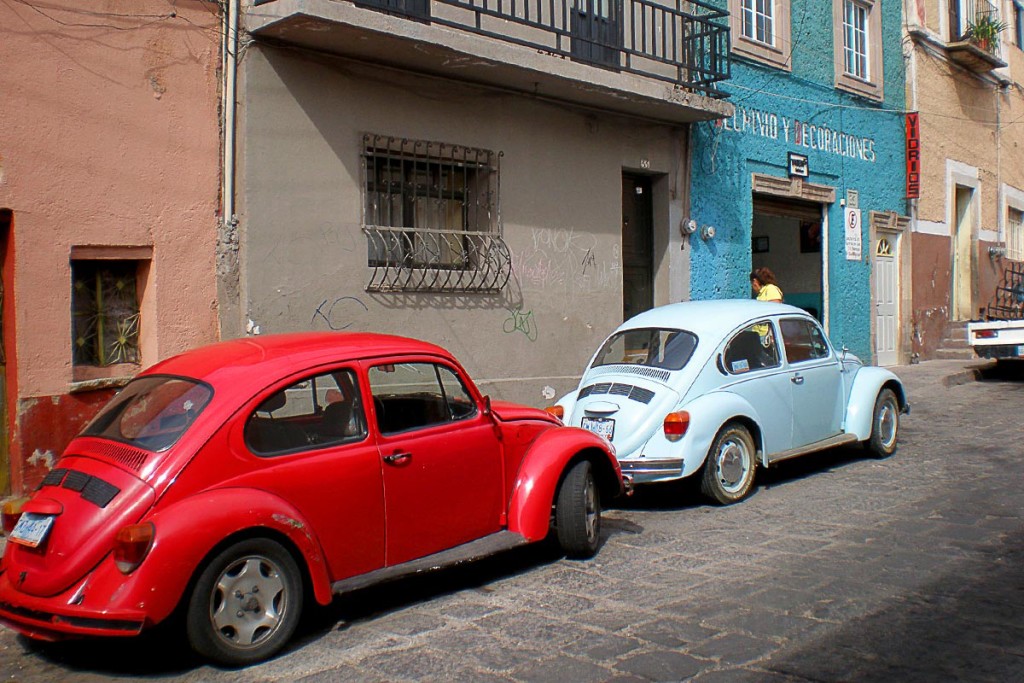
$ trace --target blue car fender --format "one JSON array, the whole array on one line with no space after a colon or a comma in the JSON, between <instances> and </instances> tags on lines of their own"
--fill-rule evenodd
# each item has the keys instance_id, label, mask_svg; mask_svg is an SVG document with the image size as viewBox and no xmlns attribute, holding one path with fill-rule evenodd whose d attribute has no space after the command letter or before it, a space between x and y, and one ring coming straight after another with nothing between
<instances>
[{"instance_id":1,"label":"blue car fender","mask_svg":"<svg viewBox=\"0 0 1024 683\"><path fill-rule=\"evenodd\" d=\"M760 430L760 419L756 410L746 399L724 390L704 394L677 407L676 411L685 411L690 415L689 427L681 440L673 442L666 438L663 427L659 427L642 449L645 456L653 458L684 457L683 477L688 476L700 469L716 436L727 423L738 420L749 428L759 452L763 452Z\"/></svg>"},{"instance_id":2,"label":"blue car fender","mask_svg":"<svg viewBox=\"0 0 1024 683\"><path fill-rule=\"evenodd\" d=\"M895 393L902 412L908 412L908 403L904 388L898 377L889 370L873 366L867 366L859 369L852 385L844 422L844 432L855 435L860 442L869 439L871 435L874 406L878 394L885 388L889 388Z\"/></svg>"}]
</instances>

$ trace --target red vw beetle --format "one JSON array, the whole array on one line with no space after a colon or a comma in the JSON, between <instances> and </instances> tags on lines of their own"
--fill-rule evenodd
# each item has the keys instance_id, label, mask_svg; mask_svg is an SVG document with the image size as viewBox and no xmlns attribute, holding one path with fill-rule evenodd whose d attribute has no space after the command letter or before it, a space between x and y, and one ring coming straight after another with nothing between
<instances>
[{"instance_id":1,"label":"red vw beetle","mask_svg":"<svg viewBox=\"0 0 1024 683\"><path fill-rule=\"evenodd\" d=\"M551 528L568 557L591 557L598 548L601 499L622 492L621 474L608 441L583 430L563 426L544 411L483 398L456 360L441 347L401 337L357 333L309 333L248 338L207 346L161 362L129 383L70 445L30 500L7 506L3 516L10 537L0 571L0 620L31 638L52 639L76 635L128 636L166 620L180 604L191 646L202 655L229 665L245 664L269 657L283 646L296 628L305 594L326 605L335 593L544 539Z\"/></svg>"}]
</instances>

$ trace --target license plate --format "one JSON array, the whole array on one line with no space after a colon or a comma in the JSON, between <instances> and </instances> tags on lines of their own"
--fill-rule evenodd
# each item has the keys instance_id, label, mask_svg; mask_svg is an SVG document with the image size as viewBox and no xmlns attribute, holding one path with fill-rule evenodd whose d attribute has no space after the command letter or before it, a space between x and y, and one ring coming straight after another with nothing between
<instances>
[{"instance_id":1,"label":"license plate","mask_svg":"<svg viewBox=\"0 0 1024 683\"><path fill-rule=\"evenodd\" d=\"M23 513L11 533L10 540L29 547L37 547L44 541L54 522L55 516L35 513Z\"/></svg>"},{"instance_id":2,"label":"license plate","mask_svg":"<svg viewBox=\"0 0 1024 683\"><path fill-rule=\"evenodd\" d=\"M613 438L615 422L614 419L606 418L593 418L583 417L581 427L605 438L610 442Z\"/></svg>"}]
</instances>

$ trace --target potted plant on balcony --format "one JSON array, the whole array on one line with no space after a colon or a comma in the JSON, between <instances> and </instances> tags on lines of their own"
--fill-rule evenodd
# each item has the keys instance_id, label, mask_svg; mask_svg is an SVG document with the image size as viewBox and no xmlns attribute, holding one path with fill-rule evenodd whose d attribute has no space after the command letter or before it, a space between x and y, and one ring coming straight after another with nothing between
<instances>
[{"instance_id":1,"label":"potted plant on balcony","mask_svg":"<svg viewBox=\"0 0 1024 683\"><path fill-rule=\"evenodd\" d=\"M979 16L975 22L969 22L965 37L979 48L990 53L995 53L999 46L999 36L1007 27L1006 23L990 15Z\"/></svg>"}]
</instances>

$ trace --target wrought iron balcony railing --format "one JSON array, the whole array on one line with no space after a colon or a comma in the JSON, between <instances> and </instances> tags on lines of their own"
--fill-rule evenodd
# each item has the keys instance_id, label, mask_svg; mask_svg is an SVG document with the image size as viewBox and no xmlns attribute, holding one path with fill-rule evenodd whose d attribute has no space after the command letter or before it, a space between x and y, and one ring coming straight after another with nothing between
<instances>
[{"instance_id":1,"label":"wrought iron balcony railing","mask_svg":"<svg viewBox=\"0 0 1024 683\"><path fill-rule=\"evenodd\" d=\"M728 12L695 0L355 0L357 5L424 22L456 28L487 37L528 47L599 67L650 77L702 92L715 98L727 96L716 89L716 84L730 77ZM274 0L256 0L257 6Z\"/></svg>"}]
</instances>

